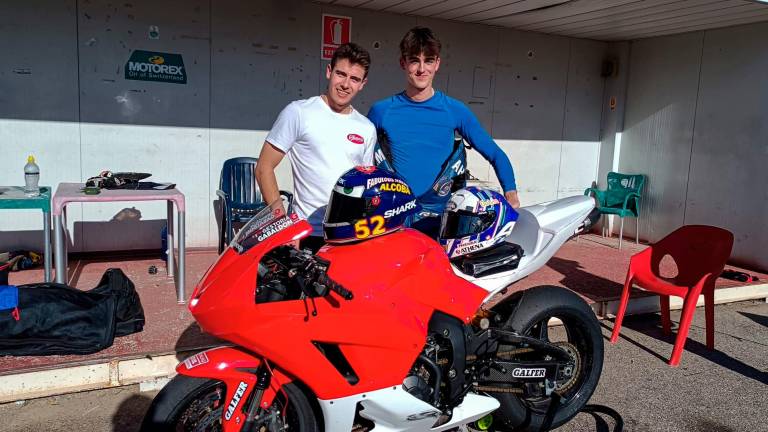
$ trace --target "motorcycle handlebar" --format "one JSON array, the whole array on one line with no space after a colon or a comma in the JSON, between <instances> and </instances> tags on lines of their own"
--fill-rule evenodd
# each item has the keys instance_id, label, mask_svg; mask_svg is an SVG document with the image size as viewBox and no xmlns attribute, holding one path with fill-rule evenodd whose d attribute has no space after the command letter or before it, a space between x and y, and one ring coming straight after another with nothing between
<instances>
[{"instance_id":1,"label":"motorcycle handlebar","mask_svg":"<svg viewBox=\"0 0 768 432\"><path fill-rule=\"evenodd\" d=\"M318 282L319 282L327 286L331 290L337 293L343 298L348 301L353 299L354 297L353 293L348 290L341 285L332 280L325 272L318 278Z\"/></svg>"},{"instance_id":2,"label":"motorcycle handlebar","mask_svg":"<svg viewBox=\"0 0 768 432\"><path fill-rule=\"evenodd\" d=\"M315 280L309 285L313 286L318 295L324 296L329 293L325 288L335 292L346 300L352 300L354 297L353 293L334 281L327 275L327 271L331 263L310 253L309 251L292 251L291 253L296 261L301 272L310 280Z\"/></svg>"}]
</instances>

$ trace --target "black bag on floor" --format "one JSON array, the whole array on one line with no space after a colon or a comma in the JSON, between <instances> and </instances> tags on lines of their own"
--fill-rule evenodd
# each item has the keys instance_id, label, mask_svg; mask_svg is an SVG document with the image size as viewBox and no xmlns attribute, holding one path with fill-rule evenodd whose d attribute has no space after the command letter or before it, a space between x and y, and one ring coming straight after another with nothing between
<instances>
[{"instance_id":1,"label":"black bag on floor","mask_svg":"<svg viewBox=\"0 0 768 432\"><path fill-rule=\"evenodd\" d=\"M115 337L123 336L142 331L145 321L144 311L137 292L133 283L120 269L108 269L102 277L97 287L88 292L108 295L111 294L116 296L116 309L115 313L116 317L115 324L116 324Z\"/></svg>"},{"instance_id":2,"label":"black bag on floor","mask_svg":"<svg viewBox=\"0 0 768 432\"><path fill-rule=\"evenodd\" d=\"M91 354L111 346L115 337L142 331L144 323L144 312L134 285L120 269L108 269L97 287L89 291L82 291L62 284L44 283L18 286L18 313L8 310L0 311L0 355L15 355L19 356L38 355Z\"/></svg>"}]
</instances>

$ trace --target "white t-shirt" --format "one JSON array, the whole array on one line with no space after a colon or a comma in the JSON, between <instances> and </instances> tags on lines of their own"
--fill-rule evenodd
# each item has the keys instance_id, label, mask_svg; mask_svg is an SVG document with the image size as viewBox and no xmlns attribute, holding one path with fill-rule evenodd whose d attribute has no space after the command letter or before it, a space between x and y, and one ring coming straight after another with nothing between
<instances>
[{"instance_id":1,"label":"white t-shirt","mask_svg":"<svg viewBox=\"0 0 768 432\"><path fill-rule=\"evenodd\" d=\"M363 115L353 109L348 115L334 112L319 95L305 100L298 100L288 104L279 115L268 135L266 141L286 153L291 163L294 182L294 209L299 217L307 219L314 228L313 235L322 236L322 223L331 192L338 178L346 171L355 166L373 164L373 149L376 142L376 132L372 123Z\"/></svg>"}]
</instances>

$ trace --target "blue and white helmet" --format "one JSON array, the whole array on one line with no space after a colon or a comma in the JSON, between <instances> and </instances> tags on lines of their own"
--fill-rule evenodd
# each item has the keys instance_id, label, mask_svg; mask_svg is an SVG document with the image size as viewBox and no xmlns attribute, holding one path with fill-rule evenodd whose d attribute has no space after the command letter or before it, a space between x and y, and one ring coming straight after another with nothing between
<instances>
[{"instance_id":1,"label":"blue and white helmet","mask_svg":"<svg viewBox=\"0 0 768 432\"><path fill-rule=\"evenodd\" d=\"M518 214L501 194L492 190L482 189L473 186L458 190L451 196L442 215L439 241L446 251L449 257L452 258L478 252L502 242L512 232L515 222L518 218Z\"/></svg>"}]
</instances>

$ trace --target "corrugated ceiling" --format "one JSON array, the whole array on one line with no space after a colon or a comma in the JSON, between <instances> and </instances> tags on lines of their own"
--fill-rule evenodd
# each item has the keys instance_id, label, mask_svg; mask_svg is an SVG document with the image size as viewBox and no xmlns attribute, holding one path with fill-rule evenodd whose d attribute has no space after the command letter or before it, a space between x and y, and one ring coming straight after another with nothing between
<instances>
[{"instance_id":1,"label":"corrugated ceiling","mask_svg":"<svg viewBox=\"0 0 768 432\"><path fill-rule=\"evenodd\" d=\"M315 0L321 3L380 11L491 25L559 35L607 41L628 40L730 26L763 21L768 21L768 4L757 0L516 0Z\"/></svg>"}]
</instances>

